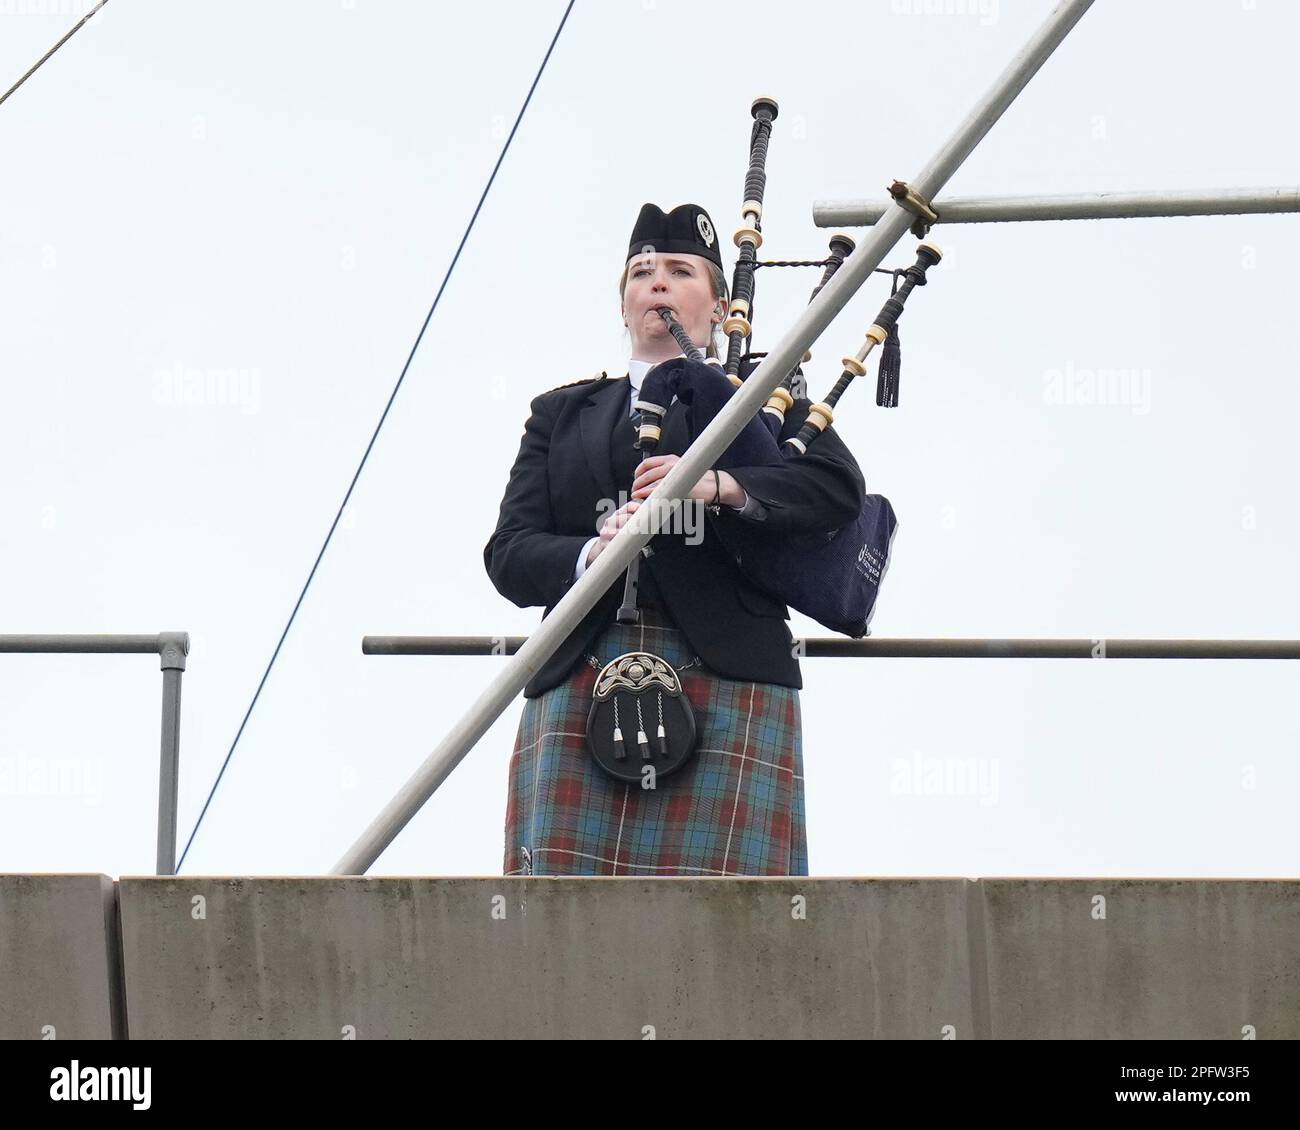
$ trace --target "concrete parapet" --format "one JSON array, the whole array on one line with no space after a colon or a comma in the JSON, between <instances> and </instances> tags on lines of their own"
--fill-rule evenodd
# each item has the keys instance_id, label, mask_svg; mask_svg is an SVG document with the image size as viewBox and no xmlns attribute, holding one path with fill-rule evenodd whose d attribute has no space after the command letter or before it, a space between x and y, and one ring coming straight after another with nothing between
<instances>
[{"instance_id":1,"label":"concrete parapet","mask_svg":"<svg viewBox=\"0 0 1300 1130\"><path fill-rule=\"evenodd\" d=\"M0 876L0 1038L339 1038L537 1037L1271 1039L1300 1039L1300 882L1287 880L851 878L728 879L124 877L118 884L98 875Z\"/></svg>"},{"instance_id":2,"label":"concrete parapet","mask_svg":"<svg viewBox=\"0 0 1300 1130\"><path fill-rule=\"evenodd\" d=\"M105 875L38 874L30 875L0 875L0 1039L108 1039L125 1037L114 882Z\"/></svg>"},{"instance_id":3,"label":"concrete parapet","mask_svg":"<svg viewBox=\"0 0 1300 1130\"><path fill-rule=\"evenodd\" d=\"M377 1038L426 1037L941 1037L945 1030L971 1036L966 880L854 879L423 879L417 878L255 879L122 879L121 891L128 1006L134 1036L156 1038L223 1037Z\"/></svg>"},{"instance_id":4,"label":"concrete parapet","mask_svg":"<svg viewBox=\"0 0 1300 1130\"><path fill-rule=\"evenodd\" d=\"M1151 1039L1300 1039L1300 882L1276 880L1144 879L1007 879L981 880L992 1038Z\"/></svg>"}]
</instances>

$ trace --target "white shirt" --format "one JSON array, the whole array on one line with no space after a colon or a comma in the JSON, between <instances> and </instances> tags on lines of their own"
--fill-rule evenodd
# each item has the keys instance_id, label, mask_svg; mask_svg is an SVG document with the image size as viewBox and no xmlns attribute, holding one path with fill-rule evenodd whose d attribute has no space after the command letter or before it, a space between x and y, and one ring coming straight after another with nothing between
<instances>
[{"instance_id":1,"label":"white shirt","mask_svg":"<svg viewBox=\"0 0 1300 1130\"><path fill-rule=\"evenodd\" d=\"M634 414L633 404L638 397L640 388L646 373L659 362L631 358L628 362L628 377L630 385L628 404L629 415ZM582 546L575 565L574 576L575 581L583 575L587 566L587 556L594 544L599 540L599 535L590 539ZM760 507L746 492L744 502L741 507L727 507L737 513L745 512L750 514ZM678 398L674 397L673 402Z\"/></svg>"}]
</instances>

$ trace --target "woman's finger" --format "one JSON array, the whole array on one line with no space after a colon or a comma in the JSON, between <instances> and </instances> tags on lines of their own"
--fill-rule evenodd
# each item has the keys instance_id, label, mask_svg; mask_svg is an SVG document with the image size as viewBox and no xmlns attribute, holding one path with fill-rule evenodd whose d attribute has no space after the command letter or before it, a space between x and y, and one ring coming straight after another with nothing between
<instances>
[{"instance_id":1,"label":"woman's finger","mask_svg":"<svg viewBox=\"0 0 1300 1130\"><path fill-rule=\"evenodd\" d=\"M666 476L671 468L666 464L649 469L633 481L633 493L648 493L648 488Z\"/></svg>"},{"instance_id":2,"label":"woman's finger","mask_svg":"<svg viewBox=\"0 0 1300 1130\"><path fill-rule=\"evenodd\" d=\"M641 504L640 502L633 500L609 515L603 524L599 535L608 541L617 532Z\"/></svg>"},{"instance_id":3,"label":"woman's finger","mask_svg":"<svg viewBox=\"0 0 1300 1130\"><path fill-rule=\"evenodd\" d=\"M680 457L676 455L657 455L649 457L641 462L634 471L634 479L639 479L653 469L660 468L659 474L665 474Z\"/></svg>"}]
</instances>

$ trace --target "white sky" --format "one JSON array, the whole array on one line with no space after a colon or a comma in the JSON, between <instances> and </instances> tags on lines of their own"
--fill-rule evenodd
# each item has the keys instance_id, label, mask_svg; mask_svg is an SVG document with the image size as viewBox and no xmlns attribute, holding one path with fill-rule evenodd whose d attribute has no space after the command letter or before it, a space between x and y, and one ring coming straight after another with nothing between
<instances>
[{"instance_id":1,"label":"white sky","mask_svg":"<svg viewBox=\"0 0 1300 1130\"><path fill-rule=\"evenodd\" d=\"M194 643L184 683L180 823L183 846L565 6L561 1L463 4L360 0L176 3L114 0L0 111L0 632L190 632ZM820 258L828 236L810 221L813 199L882 195L891 178L914 176L1051 9L1044 0L752 3L746 7L698 0L579 0L190 856L184 874L326 873L487 683L503 659L362 657L364 633L527 634L540 618L496 594L481 561L533 394L626 362L615 280L639 204L702 202L725 233L738 222L753 96L778 97L765 215L768 258ZM902 523L872 630L876 636L1300 638L1294 430L1300 407L1295 278L1300 216L1282 215L939 228L947 256L904 317L901 408L874 407L874 374L846 397L837 425ZM804 660L804 746L813 875L1295 876L1299 667L1280 662L874 660ZM1099 0L952 181L948 195L1300 185L1295 126L1300 9L1281 0ZM0 656L0 870L151 873L154 863L161 677L152 657ZM372 874L500 874L507 765L522 699L503 716L372 870ZM73 4L0 0L0 87L14 80L74 22ZM814 350L812 391L824 394L889 289L882 276L859 293ZM757 346L770 345L807 299L817 271L759 273ZM1128 369L1139 402L1052 403L1051 373ZM166 374L236 370L235 397L177 403ZM975 768L974 788L927 789L926 771ZM60 764L86 770L75 787L44 794L40 782Z\"/></svg>"}]
</instances>

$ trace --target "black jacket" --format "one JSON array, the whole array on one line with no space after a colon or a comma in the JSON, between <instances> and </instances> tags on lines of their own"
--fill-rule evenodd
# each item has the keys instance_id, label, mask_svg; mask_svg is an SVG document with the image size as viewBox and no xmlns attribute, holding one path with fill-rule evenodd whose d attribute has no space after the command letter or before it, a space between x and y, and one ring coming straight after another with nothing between
<instances>
[{"instance_id":1,"label":"black jacket","mask_svg":"<svg viewBox=\"0 0 1300 1130\"><path fill-rule=\"evenodd\" d=\"M614 482L610 436L629 411L629 381L601 374L600 378L555 389L535 397L501 506L497 525L484 550L485 567L497 591L520 607L543 606L547 615L571 587L579 550L597 531L597 517L625 500L631 484ZM709 513L703 538L692 545L682 532L662 533L651 539L652 556L644 561L665 608L707 667L727 678L803 687L784 604L750 584L707 523L752 522L723 506L720 516ZM729 472L767 511L762 524L776 538L793 531L830 532L858 516L867 489L855 459L830 427L805 453L776 466L734 468ZM621 574L525 688L525 697L534 698L564 680L598 634L612 623L624 589ZM666 417L660 453L684 454L687 438L683 406L676 401ZM803 421L810 401L798 400L787 416L787 429Z\"/></svg>"}]
</instances>

